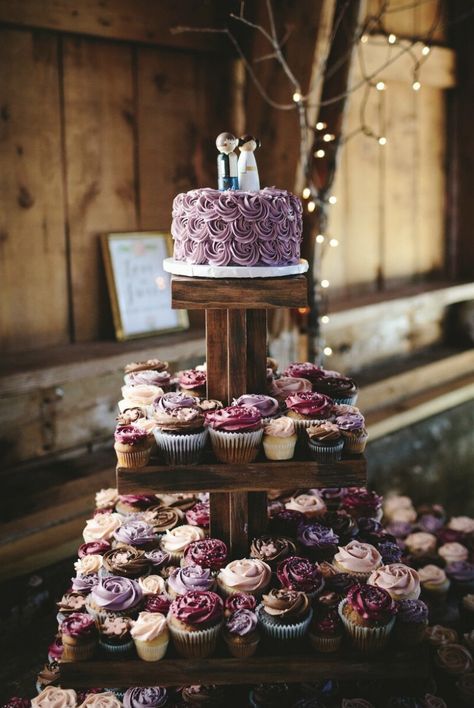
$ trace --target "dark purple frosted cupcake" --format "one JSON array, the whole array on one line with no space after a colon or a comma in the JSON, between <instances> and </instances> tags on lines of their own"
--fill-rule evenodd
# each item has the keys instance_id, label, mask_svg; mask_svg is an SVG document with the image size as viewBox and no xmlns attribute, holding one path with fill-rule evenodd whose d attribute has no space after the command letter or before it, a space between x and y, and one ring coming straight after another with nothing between
<instances>
[{"instance_id":1,"label":"dark purple frosted cupcake","mask_svg":"<svg viewBox=\"0 0 474 708\"><path fill-rule=\"evenodd\" d=\"M318 520L322 525L332 529L339 538L342 545L345 545L357 536L358 530L358 525L355 519L353 519L346 511L333 511L323 514Z\"/></svg>"},{"instance_id":2,"label":"dark purple frosted cupcake","mask_svg":"<svg viewBox=\"0 0 474 708\"><path fill-rule=\"evenodd\" d=\"M324 488L318 491L326 505L329 512L337 511L339 509L342 498L344 492L344 488Z\"/></svg>"},{"instance_id":3,"label":"dark purple frosted cupcake","mask_svg":"<svg viewBox=\"0 0 474 708\"><path fill-rule=\"evenodd\" d=\"M401 562L403 552L396 542L386 540L376 544L377 549L382 557L382 561L383 565L387 565Z\"/></svg>"},{"instance_id":4,"label":"dark purple frosted cupcake","mask_svg":"<svg viewBox=\"0 0 474 708\"><path fill-rule=\"evenodd\" d=\"M299 529L297 539L300 545L310 558L316 561L331 560L336 552L339 542L339 538L333 530L317 523L303 524Z\"/></svg>"},{"instance_id":5,"label":"dark purple frosted cupcake","mask_svg":"<svg viewBox=\"0 0 474 708\"><path fill-rule=\"evenodd\" d=\"M451 581L453 589L458 598L470 593L474 593L474 564L467 561L456 561L448 564L445 569L446 574Z\"/></svg>"},{"instance_id":6,"label":"dark purple frosted cupcake","mask_svg":"<svg viewBox=\"0 0 474 708\"><path fill-rule=\"evenodd\" d=\"M308 559L296 556L293 556L286 559L279 564L277 570L277 577L282 587L288 589L301 591L306 593L310 599L314 599L317 595L321 593L324 587L324 580L319 570L317 565Z\"/></svg>"},{"instance_id":7,"label":"dark purple frosted cupcake","mask_svg":"<svg viewBox=\"0 0 474 708\"><path fill-rule=\"evenodd\" d=\"M217 571L224 567L228 561L228 550L226 544L219 539L213 538L209 538L192 542L188 545L184 552L183 565L199 565L204 568L207 568L213 571Z\"/></svg>"},{"instance_id":8,"label":"dark purple frosted cupcake","mask_svg":"<svg viewBox=\"0 0 474 708\"><path fill-rule=\"evenodd\" d=\"M356 519L363 517L373 518L380 521L382 514L382 498L374 492L364 488L350 487L345 490L342 502L342 509Z\"/></svg>"},{"instance_id":9,"label":"dark purple frosted cupcake","mask_svg":"<svg viewBox=\"0 0 474 708\"><path fill-rule=\"evenodd\" d=\"M252 609L239 609L226 618L223 630L223 637L231 655L237 658L246 658L255 654L260 639L260 635L257 629L258 621L257 615Z\"/></svg>"},{"instance_id":10,"label":"dark purple frosted cupcake","mask_svg":"<svg viewBox=\"0 0 474 708\"><path fill-rule=\"evenodd\" d=\"M424 637L426 627L428 626L428 607L423 601L419 600L400 600L397 604L397 613L394 631L394 636L400 646L413 646L422 642Z\"/></svg>"},{"instance_id":11,"label":"dark purple frosted cupcake","mask_svg":"<svg viewBox=\"0 0 474 708\"><path fill-rule=\"evenodd\" d=\"M324 653L332 653L339 650L343 636L343 626L341 620L338 615L337 609L334 609L322 615L316 613L309 629L309 639L312 646L315 650Z\"/></svg>"},{"instance_id":12,"label":"dark purple frosted cupcake","mask_svg":"<svg viewBox=\"0 0 474 708\"><path fill-rule=\"evenodd\" d=\"M278 511L271 517L269 525L271 532L277 535L288 536L292 538L296 538L299 526L306 521L306 516L301 512L289 509L284 509Z\"/></svg>"}]
</instances>

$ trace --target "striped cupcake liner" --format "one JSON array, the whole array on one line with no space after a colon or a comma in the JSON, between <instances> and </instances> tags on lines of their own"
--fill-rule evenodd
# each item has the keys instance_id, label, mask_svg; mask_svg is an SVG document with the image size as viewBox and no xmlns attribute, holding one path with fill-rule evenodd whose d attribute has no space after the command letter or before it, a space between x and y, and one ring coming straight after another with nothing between
<instances>
[{"instance_id":1,"label":"striped cupcake liner","mask_svg":"<svg viewBox=\"0 0 474 708\"><path fill-rule=\"evenodd\" d=\"M169 635L165 637L160 637L154 640L146 641L135 640L135 646L138 657L144 661L153 662L163 659L166 653L169 642Z\"/></svg>"},{"instance_id":2,"label":"striped cupcake liner","mask_svg":"<svg viewBox=\"0 0 474 708\"><path fill-rule=\"evenodd\" d=\"M143 450L123 452L115 449L117 457L117 463L118 467L126 468L128 469L145 467L148 463L150 458L151 444L147 449Z\"/></svg>"},{"instance_id":3,"label":"striped cupcake liner","mask_svg":"<svg viewBox=\"0 0 474 708\"><path fill-rule=\"evenodd\" d=\"M219 633L221 628L221 623L215 626L205 630L187 631L178 629L172 626L169 627L170 631L176 651L184 658L195 659L205 658L211 655L215 650Z\"/></svg>"},{"instance_id":4,"label":"striped cupcake liner","mask_svg":"<svg viewBox=\"0 0 474 708\"><path fill-rule=\"evenodd\" d=\"M266 618L263 606L259 605L257 608L257 614L261 630L264 636L269 639L283 642L288 641L300 640L305 636L311 622L313 614L312 608L307 616L303 621L291 625L287 624L280 624L269 622Z\"/></svg>"},{"instance_id":5,"label":"striped cupcake liner","mask_svg":"<svg viewBox=\"0 0 474 708\"><path fill-rule=\"evenodd\" d=\"M192 433L187 435L175 434L169 434L157 428L154 432L155 439L161 455L165 463L171 465L189 465L198 464L201 454L205 447L208 435L207 429L197 433Z\"/></svg>"},{"instance_id":6,"label":"striped cupcake liner","mask_svg":"<svg viewBox=\"0 0 474 708\"><path fill-rule=\"evenodd\" d=\"M343 599L339 605L338 612L345 629L351 640L353 646L359 651L365 653L372 653L384 648L388 643L395 621L395 616L385 625L381 627L364 627L351 623L345 615L343 611L347 603L347 599Z\"/></svg>"},{"instance_id":7,"label":"striped cupcake liner","mask_svg":"<svg viewBox=\"0 0 474 708\"><path fill-rule=\"evenodd\" d=\"M365 449L368 437L368 434L358 435L354 434L347 431L342 431L344 440L344 451L349 453L356 454L362 454Z\"/></svg>"},{"instance_id":8,"label":"striped cupcake liner","mask_svg":"<svg viewBox=\"0 0 474 708\"><path fill-rule=\"evenodd\" d=\"M342 641L342 636L330 637L325 637L319 636L309 632L309 640L312 647L317 651L323 653L332 653L338 651L341 645Z\"/></svg>"},{"instance_id":9,"label":"striped cupcake liner","mask_svg":"<svg viewBox=\"0 0 474 708\"><path fill-rule=\"evenodd\" d=\"M218 431L210 428L210 435L213 451L217 459L222 462L232 464L243 464L253 462L258 455L263 435L263 429L251 432L238 433Z\"/></svg>"},{"instance_id":10,"label":"striped cupcake liner","mask_svg":"<svg viewBox=\"0 0 474 708\"><path fill-rule=\"evenodd\" d=\"M99 645L103 652L117 657L129 655L132 651L134 646L133 640L129 640L129 641L123 644L116 644L108 643L99 638Z\"/></svg>"},{"instance_id":11,"label":"striped cupcake liner","mask_svg":"<svg viewBox=\"0 0 474 708\"><path fill-rule=\"evenodd\" d=\"M322 463L332 463L340 460L342 455L342 451L344 447L344 440L342 439L335 444L329 445L323 444L310 440L308 442L308 446L311 458Z\"/></svg>"},{"instance_id":12,"label":"striped cupcake liner","mask_svg":"<svg viewBox=\"0 0 474 708\"><path fill-rule=\"evenodd\" d=\"M331 394L330 396L336 405L351 405L355 406L358 398L358 392L351 395L341 396Z\"/></svg>"},{"instance_id":13,"label":"striped cupcake liner","mask_svg":"<svg viewBox=\"0 0 474 708\"><path fill-rule=\"evenodd\" d=\"M296 440L294 436L287 438L281 438L276 442L267 442L264 435L263 440L263 446L266 458L270 460L288 460L293 458L295 449Z\"/></svg>"}]
</instances>

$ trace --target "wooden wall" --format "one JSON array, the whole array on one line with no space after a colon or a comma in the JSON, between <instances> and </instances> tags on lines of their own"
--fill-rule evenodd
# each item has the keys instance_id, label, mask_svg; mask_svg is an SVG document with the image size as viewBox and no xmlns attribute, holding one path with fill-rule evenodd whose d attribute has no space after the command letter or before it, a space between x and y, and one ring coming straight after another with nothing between
<instances>
[{"instance_id":1,"label":"wooden wall","mask_svg":"<svg viewBox=\"0 0 474 708\"><path fill-rule=\"evenodd\" d=\"M210 137L220 130L224 122L229 69L226 56L180 49L153 46L40 29L29 29L0 24L0 64L3 68L0 79L0 278L4 295L0 299L0 348L5 352L39 349L74 342L86 342L114 336L99 249L99 234L111 231L146 229L169 231L172 199L177 192L214 183L215 152ZM53 25L46 6L36 19L34 3L0 2L0 19L22 22L15 14L20 3L33 14L32 20Z\"/></svg>"}]
</instances>

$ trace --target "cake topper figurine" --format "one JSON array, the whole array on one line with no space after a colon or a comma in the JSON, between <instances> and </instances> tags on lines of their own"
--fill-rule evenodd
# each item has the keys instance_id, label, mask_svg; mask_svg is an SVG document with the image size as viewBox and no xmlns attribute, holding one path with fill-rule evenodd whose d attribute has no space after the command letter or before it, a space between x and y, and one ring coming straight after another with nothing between
<instances>
[{"instance_id":1,"label":"cake topper figurine","mask_svg":"<svg viewBox=\"0 0 474 708\"><path fill-rule=\"evenodd\" d=\"M250 135L246 134L239 139L238 143L241 152L238 161L239 189L246 191L258 191L260 187L259 175L256 160L253 152L260 147L260 141L256 138Z\"/></svg>"},{"instance_id":2,"label":"cake topper figurine","mask_svg":"<svg viewBox=\"0 0 474 708\"><path fill-rule=\"evenodd\" d=\"M235 190L239 188L238 175L238 165L237 156L234 151L240 141L232 134L227 132L223 132L216 138L216 146L220 154L217 156L218 176L218 189L222 191L227 190Z\"/></svg>"}]
</instances>

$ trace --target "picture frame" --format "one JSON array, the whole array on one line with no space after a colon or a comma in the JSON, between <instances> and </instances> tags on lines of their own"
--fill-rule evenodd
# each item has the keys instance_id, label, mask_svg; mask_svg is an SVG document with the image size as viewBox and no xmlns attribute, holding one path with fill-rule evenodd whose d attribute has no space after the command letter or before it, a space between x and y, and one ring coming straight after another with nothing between
<instances>
[{"instance_id":1,"label":"picture frame","mask_svg":"<svg viewBox=\"0 0 474 708\"><path fill-rule=\"evenodd\" d=\"M172 254L172 242L170 233L148 231L144 232L115 232L101 235L101 245L116 337L119 342L187 329L190 325L186 310L172 310L171 305L171 276L163 270L163 260Z\"/></svg>"}]
</instances>

